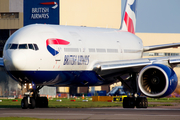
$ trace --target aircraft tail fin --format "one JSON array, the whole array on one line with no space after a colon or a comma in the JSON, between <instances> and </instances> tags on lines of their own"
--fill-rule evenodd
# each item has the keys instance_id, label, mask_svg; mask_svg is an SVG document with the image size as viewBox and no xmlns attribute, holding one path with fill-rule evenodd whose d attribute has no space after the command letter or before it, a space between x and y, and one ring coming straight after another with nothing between
<instances>
[{"instance_id":1,"label":"aircraft tail fin","mask_svg":"<svg viewBox=\"0 0 180 120\"><path fill-rule=\"evenodd\" d=\"M136 20L136 10L137 0L127 0L126 3L126 4L123 17L120 29L126 31L130 32L134 34L135 34Z\"/></svg>"}]
</instances>

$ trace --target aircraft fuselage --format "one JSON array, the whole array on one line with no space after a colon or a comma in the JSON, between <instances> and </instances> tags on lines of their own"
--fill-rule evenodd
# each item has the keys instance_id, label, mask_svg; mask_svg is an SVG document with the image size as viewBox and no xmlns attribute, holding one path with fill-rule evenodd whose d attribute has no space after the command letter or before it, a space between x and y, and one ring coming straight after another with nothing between
<instances>
[{"instance_id":1,"label":"aircraft fuselage","mask_svg":"<svg viewBox=\"0 0 180 120\"><path fill-rule=\"evenodd\" d=\"M69 85L86 86L107 84L108 82L102 77L96 74L93 70L94 64L100 61L113 61L118 60L137 59L142 57L143 49L143 44L140 38L131 33L125 31L121 31L117 29L94 28L69 26L52 25L34 24L22 28L15 32L7 41L5 45L3 54L4 56L4 62L5 68L10 75L16 80L20 82L33 82L38 85L69 86Z\"/></svg>"}]
</instances>

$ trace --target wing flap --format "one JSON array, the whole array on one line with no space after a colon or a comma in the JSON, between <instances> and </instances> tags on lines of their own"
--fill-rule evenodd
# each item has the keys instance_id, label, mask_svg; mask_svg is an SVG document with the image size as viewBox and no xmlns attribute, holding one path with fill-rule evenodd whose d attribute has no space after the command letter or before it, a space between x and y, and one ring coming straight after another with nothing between
<instances>
[{"instance_id":1,"label":"wing flap","mask_svg":"<svg viewBox=\"0 0 180 120\"><path fill-rule=\"evenodd\" d=\"M169 60L169 63L172 64L180 64L180 57L179 59L177 58L173 58Z\"/></svg>"},{"instance_id":2,"label":"wing flap","mask_svg":"<svg viewBox=\"0 0 180 120\"><path fill-rule=\"evenodd\" d=\"M149 60L147 59L138 59L136 60L122 60L116 61L102 62L97 63L94 67L94 70L99 68L99 66L102 71L105 70L113 69L126 68L138 66L142 66L150 64Z\"/></svg>"},{"instance_id":3,"label":"wing flap","mask_svg":"<svg viewBox=\"0 0 180 120\"><path fill-rule=\"evenodd\" d=\"M94 65L93 70L100 75L106 75L110 73L113 73L113 71L120 72L126 71L133 72L138 72L145 66L152 64L163 64L165 65L174 67L175 65L180 64L180 56L172 56L170 57L161 57L145 58L138 59L126 60L110 61L102 62L98 62Z\"/></svg>"}]
</instances>

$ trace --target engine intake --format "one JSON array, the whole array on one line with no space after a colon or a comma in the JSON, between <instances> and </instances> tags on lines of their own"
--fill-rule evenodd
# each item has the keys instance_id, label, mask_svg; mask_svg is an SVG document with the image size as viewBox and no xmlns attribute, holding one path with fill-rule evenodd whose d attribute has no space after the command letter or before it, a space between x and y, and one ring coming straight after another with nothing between
<instances>
[{"instance_id":1,"label":"engine intake","mask_svg":"<svg viewBox=\"0 0 180 120\"><path fill-rule=\"evenodd\" d=\"M139 88L143 94L149 97L156 98L164 97L169 95L174 91L177 86L178 80L176 74L172 69L167 66L160 64L153 64L145 67L140 71L138 79L138 84Z\"/></svg>"}]
</instances>

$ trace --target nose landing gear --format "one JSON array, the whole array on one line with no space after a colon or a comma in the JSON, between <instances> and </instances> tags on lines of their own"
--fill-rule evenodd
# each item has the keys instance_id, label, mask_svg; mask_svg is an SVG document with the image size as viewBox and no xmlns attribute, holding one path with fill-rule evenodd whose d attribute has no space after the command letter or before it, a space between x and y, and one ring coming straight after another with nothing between
<instances>
[{"instance_id":1,"label":"nose landing gear","mask_svg":"<svg viewBox=\"0 0 180 120\"><path fill-rule=\"evenodd\" d=\"M28 109L26 108L34 109L36 107L43 108L47 108L48 106L48 101L47 97L40 97L39 94L39 90L44 86L38 86L37 89L33 90L35 89L28 90L30 91L26 93L24 98L22 99L21 104L22 109Z\"/></svg>"}]
</instances>

